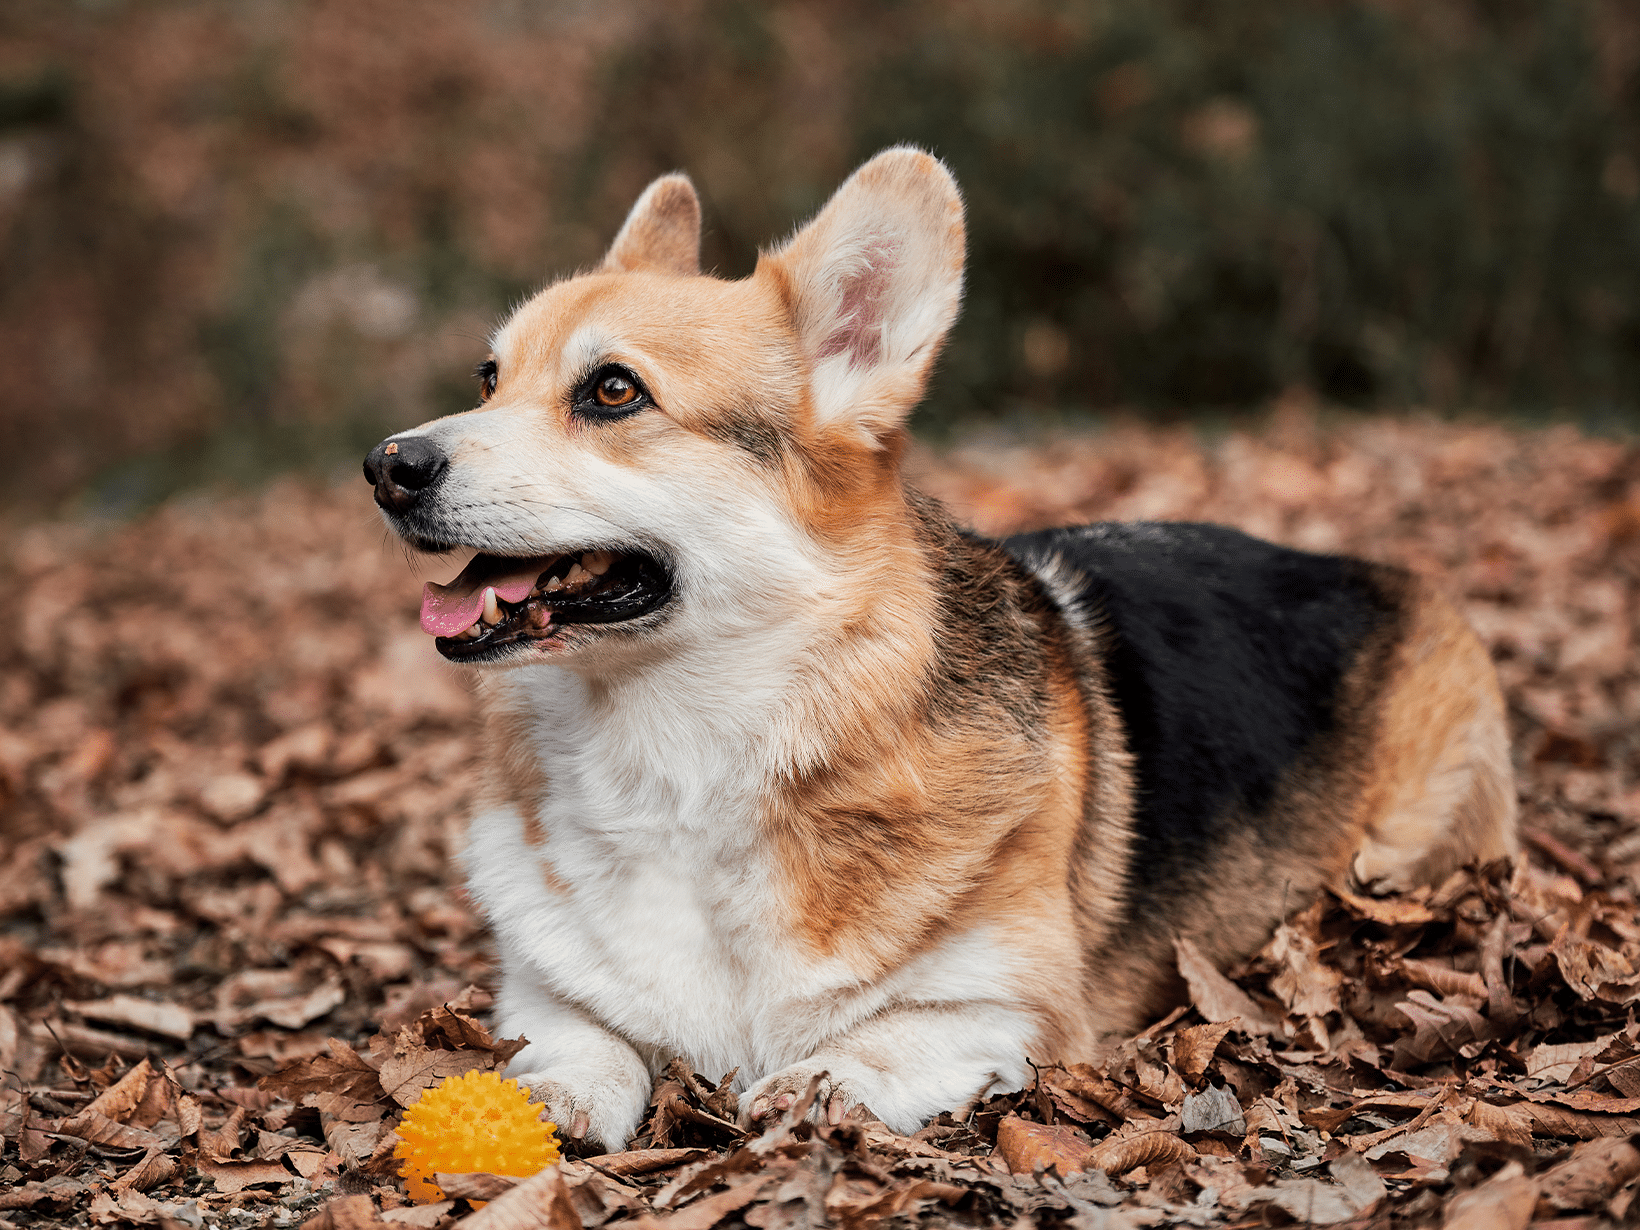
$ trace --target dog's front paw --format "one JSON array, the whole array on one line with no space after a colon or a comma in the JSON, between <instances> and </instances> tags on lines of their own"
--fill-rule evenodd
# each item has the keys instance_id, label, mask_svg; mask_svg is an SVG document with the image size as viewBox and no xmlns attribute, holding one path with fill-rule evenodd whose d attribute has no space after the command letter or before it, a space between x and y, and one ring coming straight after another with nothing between
<instances>
[{"instance_id":1,"label":"dog's front paw","mask_svg":"<svg viewBox=\"0 0 1640 1230\"><path fill-rule=\"evenodd\" d=\"M812 1083L818 1078L819 1084L805 1117L814 1122L839 1123L852 1111L858 1110L865 1118L875 1117L865 1104L869 1091L860 1074L850 1073L848 1064L825 1064L816 1058L777 1071L754 1085L742 1100L740 1118L743 1127L760 1128L772 1125L806 1096Z\"/></svg>"},{"instance_id":2,"label":"dog's front paw","mask_svg":"<svg viewBox=\"0 0 1640 1230\"><path fill-rule=\"evenodd\" d=\"M530 1095L530 1101L542 1104L544 1117L557 1124L561 1135L566 1141L594 1143L607 1151L620 1151L636 1130L647 1104L648 1088L609 1087L606 1083L578 1080L569 1071L518 1073L515 1078Z\"/></svg>"}]
</instances>

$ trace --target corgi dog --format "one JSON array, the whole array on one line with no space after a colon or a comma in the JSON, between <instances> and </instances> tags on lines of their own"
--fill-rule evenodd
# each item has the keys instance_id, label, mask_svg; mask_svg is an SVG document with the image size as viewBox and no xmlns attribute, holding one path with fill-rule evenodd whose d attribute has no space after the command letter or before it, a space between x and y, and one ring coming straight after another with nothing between
<instances>
[{"instance_id":1,"label":"corgi dog","mask_svg":"<svg viewBox=\"0 0 1640 1230\"><path fill-rule=\"evenodd\" d=\"M383 440L364 465L389 526L418 550L476 552L454 580L426 585L420 621L446 659L472 667L483 706L488 779L462 859L499 949L498 1029L529 1040L510 1069L573 1140L618 1150L639 1126L655 1077L674 1056L709 1076L733 1073L748 1128L774 1120L820 1078L813 1113L836 1120L859 1103L899 1133L1029 1080L1029 1062L1075 1061L1181 999L1173 941L1185 935L1221 966L1257 950L1281 916L1328 886L1406 888L1518 849L1504 707L1489 656L1453 608L1426 583L1395 567L1286 549L1208 524L1106 524L981 539L901 480L906 423L960 305L965 237L961 195L943 163L914 148L891 148L862 165L810 222L735 282L700 273L700 205L688 178L668 174L642 192L600 266L552 284L510 315L478 370L481 404Z\"/></svg>"}]
</instances>

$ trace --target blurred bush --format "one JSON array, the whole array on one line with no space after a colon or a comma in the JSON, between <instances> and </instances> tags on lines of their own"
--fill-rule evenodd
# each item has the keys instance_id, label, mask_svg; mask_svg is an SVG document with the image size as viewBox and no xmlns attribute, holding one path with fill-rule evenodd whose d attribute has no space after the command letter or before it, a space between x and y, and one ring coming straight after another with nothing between
<instances>
[{"instance_id":1,"label":"blurred bush","mask_svg":"<svg viewBox=\"0 0 1640 1230\"><path fill-rule=\"evenodd\" d=\"M169 0L11 0L0 12L0 474L11 502L58 498L90 483L115 505L196 478L232 479L360 448L385 430L470 404L468 373L498 315L552 274L595 260L632 198L652 174L685 167L707 198L709 263L733 276L881 144L916 140L948 159L969 197L972 270L965 314L922 418L929 425L996 413L1120 405L1162 415L1260 403L1290 387L1349 404L1594 409L1634 418L1640 381L1640 17L1630 0L1082 0L544 3L521 0Z\"/></svg>"}]
</instances>

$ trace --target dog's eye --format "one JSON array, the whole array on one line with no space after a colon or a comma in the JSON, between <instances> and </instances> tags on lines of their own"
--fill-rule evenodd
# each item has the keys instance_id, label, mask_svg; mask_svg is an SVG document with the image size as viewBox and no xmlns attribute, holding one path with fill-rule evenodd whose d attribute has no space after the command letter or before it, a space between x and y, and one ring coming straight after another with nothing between
<instances>
[{"instance_id":1,"label":"dog's eye","mask_svg":"<svg viewBox=\"0 0 1640 1230\"><path fill-rule=\"evenodd\" d=\"M628 405L637 398L638 392L635 385L621 374L613 373L602 378L597 384L594 391L594 397L599 404L608 407L618 407Z\"/></svg>"},{"instance_id":2,"label":"dog's eye","mask_svg":"<svg viewBox=\"0 0 1640 1230\"><path fill-rule=\"evenodd\" d=\"M474 375L480 383L480 402L487 402L494 393L496 388L498 377L498 366L496 360L492 357L485 360L478 364L474 371Z\"/></svg>"},{"instance_id":3,"label":"dog's eye","mask_svg":"<svg viewBox=\"0 0 1640 1230\"><path fill-rule=\"evenodd\" d=\"M623 418L640 411L651 404L648 393L638 379L628 368L615 364L605 364L596 369L579 385L574 398L574 410L585 417L596 419L614 419Z\"/></svg>"}]
</instances>

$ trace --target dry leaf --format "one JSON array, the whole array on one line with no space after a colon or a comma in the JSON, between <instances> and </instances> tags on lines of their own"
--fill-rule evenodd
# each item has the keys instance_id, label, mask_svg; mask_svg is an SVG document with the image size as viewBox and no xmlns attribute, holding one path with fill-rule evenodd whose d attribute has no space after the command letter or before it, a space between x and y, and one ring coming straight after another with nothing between
<instances>
[{"instance_id":1,"label":"dry leaf","mask_svg":"<svg viewBox=\"0 0 1640 1230\"><path fill-rule=\"evenodd\" d=\"M174 1210L136 1190L111 1190L94 1193L86 1211L91 1223L97 1225L123 1226L144 1225L176 1225L175 1220L169 1216Z\"/></svg>"},{"instance_id":2,"label":"dry leaf","mask_svg":"<svg viewBox=\"0 0 1640 1230\"><path fill-rule=\"evenodd\" d=\"M1301 1224L1321 1226L1337 1224L1355 1218L1361 1209L1347 1189L1314 1179L1281 1179L1245 1194L1246 1204L1251 1207L1268 1204L1275 1205Z\"/></svg>"},{"instance_id":3,"label":"dry leaf","mask_svg":"<svg viewBox=\"0 0 1640 1230\"><path fill-rule=\"evenodd\" d=\"M1435 921L1437 915L1426 906L1415 900L1402 897L1375 898L1359 896L1337 889L1331 889L1333 893L1360 917L1389 926L1415 926Z\"/></svg>"},{"instance_id":4,"label":"dry leaf","mask_svg":"<svg viewBox=\"0 0 1640 1230\"><path fill-rule=\"evenodd\" d=\"M194 1028L193 1014L179 1005L149 1000L126 994L118 994L98 1001L66 1001L64 1006L90 1019L106 1023L129 1026L186 1042L192 1035Z\"/></svg>"},{"instance_id":5,"label":"dry leaf","mask_svg":"<svg viewBox=\"0 0 1640 1230\"><path fill-rule=\"evenodd\" d=\"M388 1224L381 1219L373 1201L366 1195L352 1195L330 1200L320 1212L303 1223L300 1230L376 1230Z\"/></svg>"},{"instance_id":6,"label":"dry leaf","mask_svg":"<svg viewBox=\"0 0 1640 1230\"><path fill-rule=\"evenodd\" d=\"M197 1161L198 1172L213 1181L217 1191L227 1194L238 1192L247 1187L261 1185L282 1185L293 1181L295 1176L280 1163L272 1161L243 1161L221 1162L202 1156Z\"/></svg>"},{"instance_id":7,"label":"dry leaf","mask_svg":"<svg viewBox=\"0 0 1640 1230\"><path fill-rule=\"evenodd\" d=\"M449 1217L455 1205L454 1199L424 1204L407 1206L386 1210L381 1215L383 1222L391 1226L433 1229L442 1225Z\"/></svg>"},{"instance_id":8,"label":"dry leaf","mask_svg":"<svg viewBox=\"0 0 1640 1230\"><path fill-rule=\"evenodd\" d=\"M560 1168L554 1165L519 1183L462 1222L462 1230L581 1230L581 1220L570 1197Z\"/></svg>"},{"instance_id":9,"label":"dry leaf","mask_svg":"<svg viewBox=\"0 0 1640 1230\"><path fill-rule=\"evenodd\" d=\"M386 1097L376 1069L370 1065L351 1047L340 1039L327 1039L328 1054L296 1062L271 1075L260 1078L257 1087L296 1101L311 1093L325 1093L342 1095L359 1101L380 1102Z\"/></svg>"},{"instance_id":10,"label":"dry leaf","mask_svg":"<svg viewBox=\"0 0 1640 1230\"><path fill-rule=\"evenodd\" d=\"M120 1177L115 1187L123 1189L127 1188L145 1192L171 1181L178 1169L178 1163L159 1148L154 1148Z\"/></svg>"},{"instance_id":11,"label":"dry leaf","mask_svg":"<svg viewBox=\"0 0 1640 1230\"><path fill-rule=\"evenodd\" d=\"M162 1147L164 1142L152 1132L115 1121L88 1109L61 1121L54 1129L58 1134L76 1137L92 1144L125 1149L146 1149Z\"/></svg>"},{"instance_id":12,"label":"dry leaf","mask_svg":"<svg viewBox=\"0 0 1640 1230\"><path fill-rule=\"evenodd\" d=\"M1173 1062L1184 1082L1193 1086L1200 1082L1225 1035L1237 1025L1233 1019L1181 1029L1175 1036L1173 1044Z\"/></svg>"},{"instance_id":13,"label":"dry leaf","mask_svg":"<svg viewBox=\"0 0 1640 1230\"><path fill-rule=\"evenodd\" d=\"M87 1112L98 1114L111 1119L122 1122L141 1104L147 1092L153 1070L150 1059L144 1058L116 1082L101 1093L85 1108Z\"/></svg>"},{"instance_id":14,"label":"dry leaf","mask_svg":"<svg viewBox=\"0 0 1640 1230\"><path fill-rule=\"evenodd\" d=\"M1094 1143L1083 1133L1067 1125L1053 1126L1029 1122L1016 1116L1008 1116L999 1122L997 1132L997 1153L1006 1163L1010 1171L1017 1174L1030 1174L1039 1166L1045 1169L1051 1167L1062 1176L1085 1170Z\"/></svg>"},{"instance_id":15,"label":"dry leaf","mask_svg":"<svg viewBox=\"0 0 1640 1230\"><path fill-rule=\"evenodd\" d=\"M1590 1210L1597 1211L1621 1188L1640 1174L1640 1152L1628 1139L1602 1139L1577 1145L1571 1157L1550 1169L1538 1179L1541 1203L1548 1209L1563 1212Z\"/></svg>"},{"instance_id":16,"label":"dry leaf","mask_svg":"<svg viewBox=\"0 0 1640 1230\"><path fill-rule=\"evenodd\" d=\"M1180 1113L1181 1127L1186 1134L1210 1132L1228 1135L1240 1138L1246 1134L1247 1126L1241 1107L1233 1092L1227 1089L1209 1086L1200 1092L1185 1095Z\"/></svg>"},{"instance_id":17,"label":"dry leaf","mask_svg":"<svg viewBox=\"0 0 1640 1230\"><path fill-rule=\"evenodd\" d=\"M383 1091L401 1106L408 1106L418 1099L423 1091L445 1079L471 1071L489 1069L494 1061L491 1053L483 1051L458 1051L432 1050L418 1047L415 1051L393 1055L383 1062L379 1075Z\"/></svg>"},{"instance_id":18,"label":"dry leaf","mask_svg":"<svg viewBox=\"0 0 1640 1230\"><path fill-rule=\"evenodd\" d=\"M1498 1106L1476 1098L1470 1109L1468 1120L1473 1126L1498 1140L1528 1148L1532 1145L1533 1120L1528 1110L1518 1106Z\"/></svg>"},{"instance_id":19,"label":"dry leaf","mask_svg":"<svg viewBox=\"0 0 1640 1230\"><path fill-rule=\"evenodd\" d=\"M585 1163L596 1167L603 1172L624 1176L643 1174L699 1161L708 1156L707 1150L698 1148L676 1149L640 1149L617 1153L600 1155L584 1159ZM941 1150L930 1150L932 1154L944 1155ZM902 1141L906 1138L894 1138Z\"/></svg>"},{"instance_id":20,"label":"dry leaf","mask_svg":"<svg viewBox=\"0 0 1640 1230\"><path fill-rule=\"evenodd\" d=\"M1343 980L1343 973L1321 962L1315 940L1292 925L1284 923L1278 929L1263 954L1279 968L1270 981L1270 987L1291 1012L1300 1016L1324 1016L1339 1010L1339 989Z\"/></svg>"},{"instance_id":21,"label":"dry leaf","mask_svg":"<svg viewBox=\"0 0 1640 1230\"><path fill-rule=\"evenodd\" d=\"M522 1181L520 1177L481 1172L450 1173L437 1172L433 1178L437 1185L448 1197L482 1201L492 1200L516 1186Z\"/></svg>"},{"instance_id":22,"label":"dry leaf","mask_svg":"<svg viewBox=\"0 0 1640 1230\"><path fill-rule=\"evenodd\" d=\"M1443 1230L1523 1230L1530 1224L1538 1193L1537 1182L1525 1176L1519 1162L1510 1162L1479 1187L1457 1196L1447 1210Z\"/></svg>"},{"instance_id":23,"label":"dry leaf","mask_svg":"<svg viewBox=\"0 0 1640 1230\"><path fill-rule=\"evenodd\" d=\"M1569 1080L1573 1072L1584 1059L1598 1054L1609 1046L1612 1040L1621 1035L1613 1033L1590 1041L1553 1045L1541 1044L1533 1048L1523 1057L1528 1076L1563 1084Z\"/></svg>"},{"instance_id":24,"label":"dry leaf","mask_svg":"<svg viewBox=\"0 0 1640 1230\"><path fill-rule=\"evenodd\" d=\"M1188 1161L1196 1157L1196 1151L1179 1137L1164 1131L1146 1131L1123 1138L1108 1138L1096 1145L1086 1161L1113 1176L1120 1175L1140 1166L1155 1168Z\"/></svg>"},{"instance_id":25,"label":"dry leaf","mask_svg":"<svg viewBox=\"0 0 1640 1230\"><path fill-rule=\"evenodd\" d=\"M1192 1003L1211 1022L1235 1022L1235 1027L1249 1033L1279 1034L1279 1023L1244 992L1214 967L1188 938L1178 937L1174 941L1179 971L1187 983Z\"/></svg>"}]
</instances>

